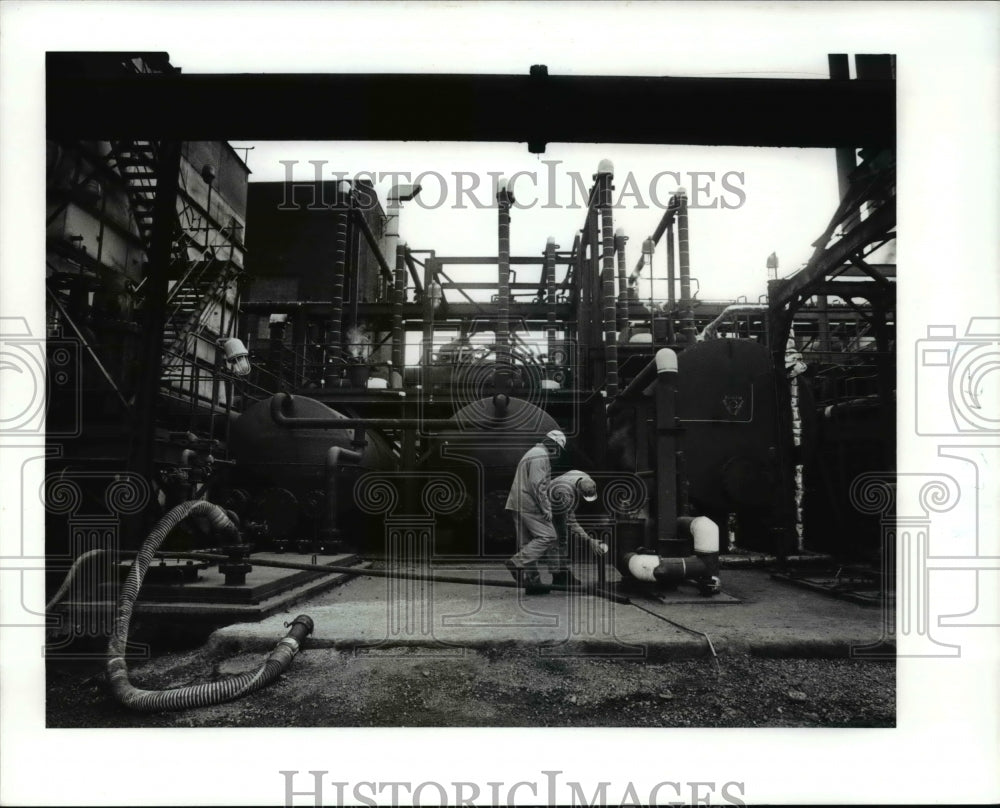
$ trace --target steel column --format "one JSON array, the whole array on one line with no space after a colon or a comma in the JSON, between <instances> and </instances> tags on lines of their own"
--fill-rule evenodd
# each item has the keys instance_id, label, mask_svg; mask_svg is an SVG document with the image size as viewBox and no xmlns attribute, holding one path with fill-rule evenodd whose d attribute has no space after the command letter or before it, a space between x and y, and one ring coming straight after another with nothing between
<instances>
[{"instance_id":1,"label":"steel column","mask_svg":"<svg viewBox=\"0 0 1000 808\"><path fill-rule=\"evenodd\" d=\"M181 156L181 142L174 140L162 141L158 144L153 227L149 245L144 286L144 304L143 341L141 349L140 374L137 386L131 469L149 480L154 471L154 437L156 421L156 409L161 381L163 344L168 288L168 273L171 260Z\"/></svg>"}]
</instances>

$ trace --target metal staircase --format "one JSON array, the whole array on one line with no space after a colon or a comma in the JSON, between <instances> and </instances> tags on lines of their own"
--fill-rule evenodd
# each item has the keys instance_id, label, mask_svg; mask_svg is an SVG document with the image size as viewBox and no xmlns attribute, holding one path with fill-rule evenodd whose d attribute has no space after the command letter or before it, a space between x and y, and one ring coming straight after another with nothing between
<instances>
[{"instance_id":1,"label":"metal staircase","mask_svg":"<svg viewBox=\"0 0 1000 808\"><path fill-rule=\"evenodd\" d=\"M178 195L176 213L171 222L173 249L167 277L173 282L168 294L161 355L163 370L161 389L176 397L179 393L192 397L198 396L194 377L212 371L211 367L202 367L202 374L189 374L184 367L193 364L207 365L196 357L196 343L213 306L223 300L228 286L242 270L234 260L238 224L234 221L223 227L213 227L205 213L195 210L183 193ZM132 214L144 247L149 250L154 224L153 208L157 189L157 144L153 140L112 141L111 164L125 181ZM213 333L204 339L212 342L217 335Z\"/></svg>"}]
</instances>

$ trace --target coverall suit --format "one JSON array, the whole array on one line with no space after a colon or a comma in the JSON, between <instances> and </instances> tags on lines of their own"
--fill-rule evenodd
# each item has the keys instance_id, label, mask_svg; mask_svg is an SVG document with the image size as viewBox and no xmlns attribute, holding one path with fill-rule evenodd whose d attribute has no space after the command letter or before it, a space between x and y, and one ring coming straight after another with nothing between
<instances>
[{"instance_id":1,"label":"coverall suit","mask_svg":"<svg viewBox=\"0 0 1000 808\"><path fill-rule=\"evenodd\" d=\"M575 537L589 547L596 556L601 556L607 549L598 541L590 537L575 518L575 510L577 503L577 483L582 479L589 479L589 475L577 470L571 470L552 480L548 492L553 511L553 522L557 536L557 541L550 549L547 556L548 564L553 571L567 570L569 565L568 552L570 539Z\"/></svg>"},{"instance_id":2,"label":"coverall suit","mask_svg":"<svg viewBox=\"0 0 1000 808\"><path fill-rule=\"evenodd\" d=\"M510 560L519 568L527 568L536 572L538 560L542 558L556 545L558 540L553 520L552 506L548 494L551 463L548 451L543 443L538 443L526 452L519 462L505 508L513 513L519 550Z\"/></svg>"}]
</instances>

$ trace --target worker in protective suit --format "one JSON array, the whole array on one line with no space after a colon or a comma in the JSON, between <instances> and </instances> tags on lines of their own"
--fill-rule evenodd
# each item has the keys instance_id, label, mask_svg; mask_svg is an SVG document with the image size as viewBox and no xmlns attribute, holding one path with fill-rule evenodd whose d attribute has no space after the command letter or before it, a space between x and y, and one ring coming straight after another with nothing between
<instances>
[{"instance_id":1,"label":"worker in protective suit","mask_svg":"<svg viewBox=\"0 0 1000 808\"><path fill-rule=\"evenodd\" d=\"M538 563L558 542L548 490L550 482L552 462L566 446L566 435L559 430L550 430L541 441L527 451L518 464L505 508L511 512L514 520L519 551L505 563L516 581L524 586L527 594L542 594L548 591L540 579Z\"/></svg>"},{"instance_id":2,"label":"worker in protective suit","mask_svg":"<svg viewBox=\"0 0 1000 808\"><path fill-rule=\"evenodd\" d=\"M569 541L575 539L583 543L598 559L608 552L607 545L592 538L582 527L577 520L575 514L576 508L581 500L591 502L597 500L597 486L593 479L583 471L572 470L553 479L549 488L549 496L553 511L553 522L557 536L557 542L549 551L546 558L553 575L553 584L568 586L582 585L569 568Z\"/></svg>"}]
</instances>

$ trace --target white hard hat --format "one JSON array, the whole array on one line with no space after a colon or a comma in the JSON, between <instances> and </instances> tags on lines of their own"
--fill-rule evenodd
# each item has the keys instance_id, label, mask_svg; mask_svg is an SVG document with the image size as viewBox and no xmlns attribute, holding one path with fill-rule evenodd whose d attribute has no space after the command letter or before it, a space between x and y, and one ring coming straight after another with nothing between
<instances>
[{"instance_id":1,"label":"white hard hat","mask_svg":"<svg viewBox=\"0 0 1000 808\"><path fill-rule=\"evenodd\" d=\"M565 434L557 428L546 433L545 437L555 443L561 448L565 449L567 441Z\"/></svg>"}]
</instances>

